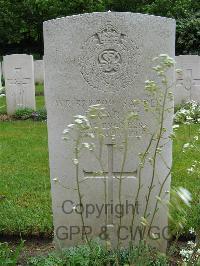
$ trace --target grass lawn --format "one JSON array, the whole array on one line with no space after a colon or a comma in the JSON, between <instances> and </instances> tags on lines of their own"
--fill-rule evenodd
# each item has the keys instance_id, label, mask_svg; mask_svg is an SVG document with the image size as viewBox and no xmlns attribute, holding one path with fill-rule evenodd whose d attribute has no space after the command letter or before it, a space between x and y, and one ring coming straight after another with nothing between
<instances>
[{"instance_id":1,"label":"grass lawn","mask_svg":"<svg viewBox=\"0 0 200 266\"><path fill-rule=\"evenodd\" d=\"M0 231L8 234L21 232L25 234L31 233L36 234L45 232L46 233L50 232L52 228L50 189L48 161L47 138L46 122L19 121L12 122L6 122L0 123L0 141L1 145L0 152L1 164L0 173L1 179L0 194L4 199L0 201Z\"/></svg>"},{"instance_id":2,"label":"grass lawn","mask_svg":"<svg viewBox=\"0 0 200 266\"><path fill-rule=\"evenodd\" d=\"M199 198L200 192L200 135L200 124L195 124L191 125L182 125L177 129L176 134L176 138L173 143L173 162L172 187L183 187L188 189L192 194L193 201L191 208L188 208L185 215L186 222L185 231L187 232L191 227L196 229L200 234L200 202ZM193 147L186 149L183 153L183 146L188 143L193 143ZM197 138L197 140L194 139Z\"/></svg>"},{"instance_id":3,"label":"grass lawn","mask_svg":"<svg viewBox=\"0 0 200 266\"><path fill-rule=\"evenodd\" d=\"M50 188L48 162L47 131L45 122L21 121L14 121L12 122L0 122L0 156L1 162L0 175L1 179L0 188L0 232L8 234L19 234L20 231L24 234L50 234L52 230L51 201L50 196ZM199 135L200 125L192 125L189 133L189 126L182 125L176 130L177 137L173 145L173 155L174 161L172 183L173 188L181 186L187 188L192 192L194 199L193 208L187 210L186 218L189 218L186 226L187 230L195 225L198 219L200 220L198 209L198 202L200 190L200 167L191 173L187 173L187 169L191 167L195 160L199 163L199 156L200 142L198 141L193 149L182 153L183 145L193 139L194 136Z\"/></svg>"},{"instance_id":4,"label":"grass lawn","mask_svg":"<svg viewBox=\"0 0 200 266\"><path fill-rule=\"evenodd\" d=\"M36 84L36 95L39 94L43 94L44 92L44 85L42 84Z\"/></svg>"}]
</instances>

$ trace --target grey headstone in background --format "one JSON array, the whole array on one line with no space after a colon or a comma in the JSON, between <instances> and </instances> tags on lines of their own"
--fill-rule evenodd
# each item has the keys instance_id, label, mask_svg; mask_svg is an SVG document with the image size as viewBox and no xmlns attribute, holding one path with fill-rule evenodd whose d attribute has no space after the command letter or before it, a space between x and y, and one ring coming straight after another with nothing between
<instances>
[{"instance_id":1,"label":"grey headstone in background","mask_svg":"<svg viewBox=\"0 0 200 266\"><path fill-rule=\"evenodd\" d=\"M43 84L44 82L44 64L43 60L35 60L34 63L34 77L35 83Z\"/></svg>"},{"instance_id":2,"label":"grey headstone in background","mask_svg":"<svg viewBox=\"0 0 200 266\"><path fill-rule=\"evenodd\" d=\"M200 56L196 55L179 55L181 56L176 56L176 68L182 69L182 74L177 74L177 78L175 93L175 104L180 104L180 103L193 100L200 103Z\"/></svg>"},{"instance_id":3,"label":"grey headstone in background","mask_svg":"<svg viewBox=\"0 0 200 266\"><path fill-rule=\"evenodd\" d=\"M2 62L0 62L0 89L2 86Z\"/></svg>"},{"instance_id":4,"label":"grey headstone in background","mask_svg":"<svg viewBox=\"0 0 200 266\"><path fill-rule=\"evenodd\" d=\"M35 92L34 77L33 58L31 55L21 54L15 54L9 55L3 57L4 66L5 80L6 93L7 113L10 114L14 114L17 109L24 108L30 108L35 109Z\"/></svg>"},{"instance_id":5,"label":"grey headstone in background","mask_svg":"<svg viewBox=\"0 0 200 266\"><path fill-rule=\"evenodd\" d=\"M75 169L72 161L73 156L72 140L65 144L62 138L63 129L72 122L74 115L85 113L89 106L100 103L106 107L110 116L105 126L108 130L111 125L115 126L119 125L126 113L134 108L133 99L148 99L144 89L144 81L148 79L152 64L152 58L164 53L174 58L175 46L175 21L171 19L140 14L107 12L109 13L96 13L72 16L48 21L44 23L45 98L48 116L48 134L54 226L55 238L59 247L71 246L82 241L82 231L80 215L71 210L78 202L77 191L72 189L76 187L75 176ZM145 113L140 113L141 124L135 128L130 128L129 134L131 141L123 174L122 202L125 207L126 202L134 204L134 199L138 186L138 173L139 153L145 150L149 142L149 136L142 136L142 141L137 139L137 135L142 135L141 125L146 125L152 131L158 130L159 125L155 125L151 116ZM80 184L84 204L96 204L100 208L104 202L104 177L96 177L91 173L101 170L92 154L86 152L80 162L80 180L91 177ZM105 170L108 175L112 163L112 172L114 176L119 177L122 161L121 153L116 150L112 150L111 145L105 145L103 158L106 166ZM140 219L144 212L146 198L152 174L152 168L150 163L146 163L143 172L143 185L139 200L139 212L134 226L140 225ZM169 171L161 158L157 163L157 175L154 181L154 186L150 197L149 212L155 207L155 198L158 194L160 184L164 179ZM168 215L166 209L161 206L152 225L157 225L160 236L160 249L165 250L167 242L165 238L166 228L168 224ZM99 236L105 223L105 212L98 217L97 209L94 213L87 218L84 212L85 225L92 227L92 236ZM114 207L119 203L118 192L119 180L114 177L111 181L110 176L106 180L112 187L108 193L108 204L113 203ZM111 244L116 247L116 237L119 224L119 215L115 213L109 216ZM127 227L122 232L122 246L127 245L130 240L129 228L131 224L132 215L129 211L122 219L122 225ZM171 167L172 153L171 140L164 146L162 155L168 167ZM172 113L168 113L165 126L167 130L166 135L171 134L172 124ZM170 179L169 177L164 186L162 197L169 198L167 192L170 188ZM170 79L174 82L173 74L171 72ZM53 182L58 178L60 182ZM65 213L71 211L70 215Z\"/></svg>"}]
</instances>

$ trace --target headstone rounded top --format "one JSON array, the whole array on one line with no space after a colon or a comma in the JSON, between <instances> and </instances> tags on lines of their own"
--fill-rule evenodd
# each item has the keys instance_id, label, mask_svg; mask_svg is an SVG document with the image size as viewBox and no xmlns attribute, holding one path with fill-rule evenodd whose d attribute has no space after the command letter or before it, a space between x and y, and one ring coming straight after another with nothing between
<instances>
[{"instance_id":1,"label":"headstone rounded top","mask_svg":"<svg viewBox=\"0 0 200 266\"><path fill-rule=\"evenodd\" d=\"M187 54L189 55L180 55L176 57L183 58L185 57L186 58L199 58L199 55L193 55Z\"/></svg>"},{"instance_id":2,"label":"headstone rounded top","mask_svg":"<svg viewBox=\"0 0 200 266\"><path fill-rule=\"evenodd\" d=\"M155 19L173 21L175 24L175 19L171 18L158 16L146 14L139 13L125 12L120 12L110 11L110 10L106 12L98 12L86 13L75 15L68 16L64 17L57 18L49 20L43 22L44 25L53 22L61 22L64 20L69 19L73 20L74 19L79 19L85 17L89 17L87 18L97 16L108 17L121 16L126 17L130 16L135 17L141 17Z\"/></svg>"},{"instance_id":3,"label":"headstone rounded top","mask_svg":"<svg viewBox=\"0 0 200 266\"><path fill-rule=\"evenodd\" d=\"M88 13L50 20L44 23L44 35L45 51L51 50L51 55L55 54L57 59L59 56L61 61L68 61L68 65L73 62L75 63L74 67L78 67L83 78L89 86L97 91L112 93L112 88L115 88L115 92L121 92L135 84L138 79L143 67L143 63L146 59L144 53L145 49L151 59L157 55L154 51L158 52L160 49L158 46L158 40L153 46L154 38L160 38L163 43L160 47L165 47L165 39L169 39L174 35L175 29L175 21L172 19L137 13L125 12L99 12L95 13ZM61 55L63 48L67 57ZM162 52L167 53L167 49L162 48ZM149 42L144 41L144 38L149 38ZM46 41L47 39L52 41ZM66 64L63 62L63 66Z\"/></svg>"},{"instance_id":4,"label":"headstone rounded top","mask_svg":"<svg viewBox=\"0 0 200 266\"><path fill-rule=\"evenodd\" d=\"M32 55L24 54L9 54L4 56L3 57L3 58L10 57L10 58L13 57L11 58L18 57L34 57Z\"/></svg>"}]
</instances>

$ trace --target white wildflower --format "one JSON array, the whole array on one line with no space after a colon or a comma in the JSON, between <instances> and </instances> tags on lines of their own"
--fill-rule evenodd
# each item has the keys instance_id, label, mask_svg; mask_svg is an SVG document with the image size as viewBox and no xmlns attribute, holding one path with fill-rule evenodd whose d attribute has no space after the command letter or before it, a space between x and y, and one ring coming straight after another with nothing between
<instances>
[{"instance_id":1,"label":"white wildflower","mask_svg":"<svg viewBox=\"0 0 200 266\"><path fill-rule=\"evenodd\" d=\"M177 124L175 125L173 125L173 129L179 128L179 125Z\"/></svg>"},{"instance_id":2,"label":"white wildflower","mask_svg":"<svg viewBox=\"0 0 200 266\"><path fill-rule=\"evenodd\" d=\"M148 221L143 217L141 217L141 219L140 223L145 226L149 225L148 224Z\"/></svg>"},{"instance_id":3,"label":"white wildflower","mask_svg":"<svg viewBox=\"0 0 200 266\"><path fill-rule=\"evenodd\" d=\"M191 227L189 230L190 234L195 234L195 232L194 228Z\"/></svg>"},{"instance_id":4,"label":"white wildflower","mask_svg":"<svg viewBox=\"0 0 200 266\"><path fill-rule=\"evenodd\" d=\"M76 159L73 159L73 161L74 165L78 165L79 162L78 159L74 158Z\"/></svg>"},{"instance_id":5,"label":"white wildflower","mask_svg":"<svg viewBox=\"0 0 200 266\"><path fill-rule=\"evenodd\" d=\"M187 170L188 174L192 173L193 171L194 173L194 167L189 168Z\"/></svg>"},{"instance_id":6,"label":"white wildflower","mask_svg":"<svg viewBox=\"0 0 200 266\"><path fill-rule=\"evenodd\" d=\"M189 143L185 143L183 146L184 150L185 149L190 147L190 144Z\"/></svg>"},{"instance_id":7,"label":"white wildflower","mask_svg":"<svg viewBox=\"0 0 200 266\"><path fill-rule=\"evenodd\" d=\"M70 124L66 127L70 128L73 128L74 124Z\"/></svg>"},{"instance_id":8,"label":"white wildflower","mask_svg":"<svg viewBox=\"0 0 200 266\"><path fill-rule=\"evenodd\" d=\"M83 147L89 149L90 148L90 144L88 143L82 143Z\"/></svg>"},{"instance_id":9,"label":"white wildflower","mask_svg":"<svg viewBox=\"0 0 200 266\"><path fill-rule=\"evenodd\" d=\"M85 119L85 116L81 115L76 115L75 118L84 119Z\"/></svg>"},{"instance_id":10,"label":"white wildflower","mask_svg":"<svg viewBox=\"0 0 200 266\"><path fill-rule=\"evenodd\" d=\"M188 261L191 257L193 253L193 250L182 249L180 252L180 254L184 259L184 261Z\"/></svg>"},{"instance_id":11,"label":"white wildflower","mask_svg":"<svg viewBox=\"0 0 200 266\"><path fill-rule=\"evenodd\" d=\"M148 160L151 164L153 161L153 159L152 158L148 158Z\"/></svg>"},{"instance_id":12,"label":"white wildflower","mask_svg":"<svg viewBox=\"0 0 200 266\"><path fill-rule=\"evenodd\" d=\"M192 248L196 247L196 243L193 242L193 241L189 241L188 240L187 245L192 247Z\"/></svg>"},{"instance_id":13,"label":"white wildflower","mask_svg":"<svg viewBox=\"0 0 200 266\"><path fill-rule=\"evenodd\" d=\"M77 124L82 124L84 122L80 119L76 119L73 121Z\"/></svg>"},{"instance_id":14,"label":"white wildflower","mask_svg":"<svg viewBox=\"0 0 200 266\"><path fill-rule=\"evenodd\" d=\"M188 206L190 206L190 203L192 199L191 194L187 189L180 187L178 191L177 192L178 195L184 203Z\"/></svg>"},{"instance_id":15,"label":"white wildflower","mask_svg":"<svg viewBox=\"0 0 200 266\"><path fill-rule=\"evenodd\" d=\"M92 133L87 133L87 136L91 138L95 138L95 135Z\"/></svg>"},{"instance_id":16,"label":"white wildflower","mask_svg":"<svg viewBox=\"0 0 200 266\"><path fill-rule=\"evenodd\" d=\"M158 147L156 150L157 153L160 153L162 150L162 148Z\"/></svg>"},{"instance_id":17,"label":"white wildflower","mask_svg":"<svg viewBox=\"0 0 200 266\"><path fill-rule=\"evenodd\" d=\"M69 133L69 129L64 129L63 132L63 134L68 134Z\"/></svg>"},{"instance_id":18,"label":"white wildflower","mask_svg":"<svg viewBox=\"0 0 200 266\"><path fill-rule=\"evenodd\" d=\"M152 232L151 231L151 235L152 239L158 239L158 236Z\"/></svg>"},{"instance_id":19,"label":"white wildflower","mask_svg":"<svg viewBox=\"0 0 200 266\"><path fill-rule=\"evenodd\" d=\"M190 116L186 116L186 118L189 122L190 121L194 119Z\"/></svg>"}]
</instances>

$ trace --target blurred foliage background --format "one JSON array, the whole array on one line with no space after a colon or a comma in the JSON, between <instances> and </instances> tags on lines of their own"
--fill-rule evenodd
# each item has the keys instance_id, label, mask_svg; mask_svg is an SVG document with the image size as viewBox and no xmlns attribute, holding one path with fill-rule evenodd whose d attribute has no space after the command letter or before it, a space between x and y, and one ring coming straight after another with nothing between
<instances>
[{"instance_id":1,"label":"blurred foliage background","mask_svg":"<svg viewBox=\"0 0 200 266\"><path fill-rule=\"evenodd\" d=\"M200 54L200 1L196 0L0 0L0 57L6 54L19 53L29 53L33 54L35 59L41 58L43 54L43 38L42 27L43 21L59 17L75 14L98 11L127 11L151 14L168 17L176 19L177 24L176 41L176 55L183 54Z\"/></svg>"}]
</instances>

